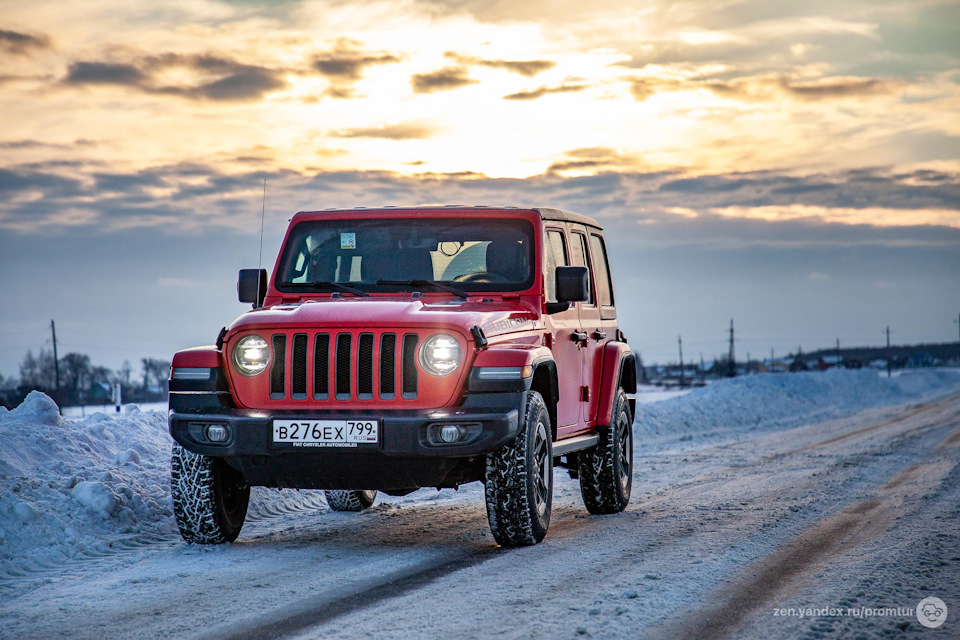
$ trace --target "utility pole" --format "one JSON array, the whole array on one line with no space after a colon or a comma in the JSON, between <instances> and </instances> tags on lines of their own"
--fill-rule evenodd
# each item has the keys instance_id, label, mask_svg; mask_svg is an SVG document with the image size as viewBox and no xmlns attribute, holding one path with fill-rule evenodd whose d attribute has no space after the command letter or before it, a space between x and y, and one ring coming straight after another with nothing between
<instances>
[{"instance_id":1,"label":"utility pole","mask_svg":"<svg viewBox=\"0 0 960 640\"><path fill-rule=\"evenodd\" d=\"M60 402L60 379L58 359L57 340L55 330L55 325L54 320L51 320L51 325L53 348L53 352L55 375L55 385L57 396L57 402Z\"/></svg>"},{"instance_id":2,"label":"utility pole","mask_svg":"<svg viewBox=\"0 0 960 640\"><path fill-rule=\"evenodd\" d=\"M735 377L736 375L735 353L734 348L734 322L731 317L729 333L730 333L729 342L729 351L728 358L729 362L728 377Z\"/></svg>"},{"instance_id":3,"label":"utility pole","mask_svg":"<svg viewBox=\"0 0 960 640\"><path fill-rule=\"evenodd\" d=\"M841 361L840 346L840 341L838 337L836 340L837 369L841 368L842 360Z\"/></svg>"},{"instance_id":4,"label":"utility pole","mask_svg":"<svg viewBox=\"0 0 960 640\"><path fill-rule=\"evenodd\" d=\"M891 358L890 335L890 328L888 325L886 328L886 354L887 366L888 377L889 379L892 375L891 371L892 367Z\"/></svg>"},{"instance_id":5,"label":"utility pole","mask_svg":"<svg viewBox=\"0 0 960 640\"><path fill-rule=\"evenodd\" d=\"M960 336L960 314L958 314L958 318L957 322L958 326L958 336ZM960 339L958 339L958 360L960 360Z\"/></svg>"},{"instance_id":6,"label":"utility pole","mask_svg":"<svg viewBox=\"0 0 960 640\"><path fill-rule=\"evenodd\" d=\"M678 334L679 359L680 365L680 385L681 387L685 386L684 368L684 364L682 352L682 337Z\"/></svg>"}]
</instances>

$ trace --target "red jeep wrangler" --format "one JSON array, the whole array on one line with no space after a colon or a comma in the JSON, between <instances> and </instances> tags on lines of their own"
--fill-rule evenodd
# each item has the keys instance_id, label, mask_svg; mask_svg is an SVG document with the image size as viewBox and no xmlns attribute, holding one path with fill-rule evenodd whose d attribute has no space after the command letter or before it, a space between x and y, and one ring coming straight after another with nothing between
<instances>
[{"instance_id":1,"label":"red jeep wrangler","mask_svg":"<svg viewBox=\"0 0 960 640\"><path fill-rule=\"evenodd\" d=\"M292 218L270 282L264 269L241 270L238 285L239 299L255 307L220 332L216 345L180 351L171 367L169 427L173 438L172 493L177 523L185 541L218 544L236 539L246 515L250 486L325 490L331 509L355 512L372 505L377 491L400 496L422 487L451 488L474 481L484 481L489 524L497 543L506 546L530 545L543 540L550 521L554 465L565 467L580 481L584 503L591 513L620 513L630 499L633 455L632 432L636 378L634 359L617 324L607 253L599 224L589 217L556 209L446 206L300 212Z\"/></svg>"}]
</instances>

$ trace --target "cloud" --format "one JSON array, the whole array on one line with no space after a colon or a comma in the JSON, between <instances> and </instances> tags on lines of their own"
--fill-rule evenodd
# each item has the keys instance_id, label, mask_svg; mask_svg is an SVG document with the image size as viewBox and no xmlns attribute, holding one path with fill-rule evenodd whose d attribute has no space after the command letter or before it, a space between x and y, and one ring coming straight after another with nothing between
<instances>
[{"instance_id":1,"label":"cloud","mask_svg":"<svg viewBox=\"0 0 960 640\"><path fill-rule=\"evenodd\" d=\"M524 91L510 94L503 97L507 100L516 100L521 101L538 99L546 95L551 94L578 92L588 89L588 85L558 85L560 86L548 87L545 86L531 91Z\"/></svg>"},{"instance_id":2,"label":"cloud","mask_svg":"<svg viewBox=\"0 0 960 640\"><path fill-rule=\"evenodd\" d=\"M110 85L130 87L150 94L179 96L192 99L225 102L245 102L260 99L267 93L285 88L287 83L283 78L285 70L246 64L216 55L186 55L170 53L143 57L128 63L104 62L76 62L70 65L62 84L77 86ZM169 84L164 81L166 74L172 70L184 70L193 75L194 83Z\"/></svg>"},{"instance_id":3,"label":"cloud","mask_svg":"<svg viewBox=\"0 0 960 640\"><path fill-rule=\"evenodd\" d=\"M784 75L765 75L736 77L729 79L682 79L651 77L629 78L631 92L636 101L644 101L657 93L683 91L707 90L718 96L746 101L778 101L788 99L807 102L892 94L906 86L902 81L886 78L839 76L829 76L813 79L800 79Z\"/></svg>"},{"instance_id":4,"label":"cloud","mask_svg":"<svg viewBox=\"0 0 960 640\"><path fill-rule=\"evenodd\" d=\"M0 141L0 149L20 150L33 149L47 149L66 150L78 147L93 147L98 145L95 141L84 139L77 139L71 143L57 143L28 139L20 140Z\"/></svg>"},{"instance_id":5,"label":"cloud","mask_svg":"<svg viewBox=\"0 0 960 640\"><path fill-rule=\"evenodd\" d=\"M532 77L542 72L550 69L556 66L555 62L547 60L514 60L486 59L467 56L462 55L455 52L446 52L445 56L455 60L461 64L470 64L494 68L502 69L528 77Z\"/></svg>"},{"instance_id":6,"label":"cloud","mask_svg":"<svg viewBox=\"0 0 960 640\"><path fill-rule=\"evenodd\" d=\"M50 49L51 45L49 37L45 35L32 35L6 30L0 30L0 52L4 52L12 55L22 56L38 50Z\"/></svg>"},{"instance_id":7,"label":"cloud","mask_svg":"<svg viewBox=\"0 0 960 640\"><path fill-rule=\"evenodd\" d=\"M467 69L460 67L447 67L434 72L412 75L411 84L415 93L430 93L438 91L455 89L478 82L469 77Z\"/></svg>"},{"instance_id":8,"label":"cloud","mask_svg":"<svg viewBox=\"0 0 960 640\"><path fill-rule=\"evenodd\" d=\"M63 80L64 84L79 85L116 85L140 87L146 82L148 76L132 64L116 63L92 62L75 62L69 66L67 75Z\"/></svg>"},{"instance_id":9,"label":"cloud","mask_svg":"<svg viewBox=\"0 0 960 640\"><path fill-rule=\"evenodd\" d=\"M613 149L601 147L571 149L564 154L569 159L551 164L546 171L547 174L584 173L596 173L606 170L621 169L637 165L637 160L634 156L624 155Z\"/></svg>"},{"instance_id":10,"label":"cloud","mask_svg":"<svg viewBox=\"0 0 960 640\"><path fill-rule=\"evenodd\" d=\"M370 66L384 64L401 62L399 57L389 54L383 54L373 55L351 50L338 49L332 52L315 56L312 63L314 69L324 75L340 81L356 81L360 79L365 69Z\"/></svg>"},{"instance_id":11,"label":"cloud","mask_svg":"<svg viewBox=\"0 0 960 640\"><path fill-rule=\"evenodd\" d=\"M373 138L393 140L428 139L437 133L438 127L419 123L404 123L402 124L386 125L349 129L335 132L333 136L345 138Z\"/></svg>"},{"instance_id":12,"label":"cloud","mask_svg":"<svg viewBox=\"0 0 960 640\"><path fill-rule=\"evenodd\" d=\"M814 226L832 223L837 242L847 242L842 229L854 227L903 228L929 224L931 229L955 228L936 242L960 234L960 173L934 170L900 171L879 168L805 175L769 171L691 176L675 171L639 172L640 159L606 147L572 149L545 174L524 179L495 179L474 173L407 176L384 171L342 171L302 173L288 170L227 173L201 164L164 165L135 172L90 172L72 165L52 163L0 170L0 195L6 213L0 228L29 233L56 231L66 214L105 233L132 226L161 228L166 234L221 227L252 234L264 177L269 179L271 199L290 210L317 208L318 199L326 206L353 206L359 203L461 202L497 204L551 204L612 220L659 225L695 224L698 230L710 230L723 221L722 229L734 229L738 224ZM380 129L344 131L343 136L402 138L417 132L400 125ZM802 242L802 234L791 233L776 238L781 243ZM729 234L724 241L732 245L745 241Z\"/></svg>"}]
</instances>

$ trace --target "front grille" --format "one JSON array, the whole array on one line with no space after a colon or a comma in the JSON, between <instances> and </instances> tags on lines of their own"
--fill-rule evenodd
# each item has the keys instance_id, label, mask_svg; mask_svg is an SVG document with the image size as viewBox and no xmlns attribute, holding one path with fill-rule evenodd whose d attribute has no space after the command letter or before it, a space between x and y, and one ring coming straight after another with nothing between
<instances>
[{"instance_id":1,"label":"front grille","mask_svg":"<svg viewBox=\"0 0 960 640\"><path fill-rule=\"evenodd\" d=\"M276 334L272 336L273 362L270 373L270 399L308 400L325 401L331 400L331 393L336 400L391 400L395 398L398 384L403 399L416 399L418 395L417 349L420 337L414 333L403 334L401 341L395 333L338 333L296 333L291 336ZM312 394L308 393L310 386L308 372L312 372ZM402 344L399 356L401 363L398 371L398 341Z\"/></svg>"}]
</instances>

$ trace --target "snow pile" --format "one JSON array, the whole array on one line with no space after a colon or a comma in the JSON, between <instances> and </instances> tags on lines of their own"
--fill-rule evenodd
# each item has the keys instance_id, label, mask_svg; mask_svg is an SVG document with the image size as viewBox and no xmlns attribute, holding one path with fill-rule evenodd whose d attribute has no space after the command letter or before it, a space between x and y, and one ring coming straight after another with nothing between
<instances>
[{"instance_id":1,"label":"snow pile","mask_svg":"<svg viewBox=\"0 0 960 640\"><path fill-rule=\"evenodd\" d=\"M637 426L650 434L683 434L702 433L735 428L784 428L845 417L868 408L913 402L960 389L960 370L909 370L890 379L874 370L837 370L783 374L760 374L719 381L679 397L641 406L638 410Z\"/></svg>"},{"instance_id":2,"label":"snow pile","mask_svg":"<svg viewBox=\"0 0 960 640\"><path fill-rule=\"evenodd\" d=\"M165 536L175 532L168 488L170 439L167 433L166 416L159 412L142 413L132 405L121 418L98 413L76 420L61 417L57 406L47 395L33 391L16 410L0 414L0 555L0 581L63 564L70 559L134 545L140 536Z\"/></svg>"},{"instance_id":3,"label":"snow pile","mask_svg":"<svg viewBox=\"0 0 960 640\"><path fill-rule=\"evenodd\" d=\"M169 437L166 412L141 410L135 405L124 405L122 414L96 412L78 419L62 417L56 403L42 392L32 392L18 408L0 415L0 588L79 558L112 554L162 540L181 541L173 515L170 493L170 452L173 440ZM298 492L256 488L247 520L295 511L321 509L324 504L321 492Z\"/></svg>"}]
</instances>

